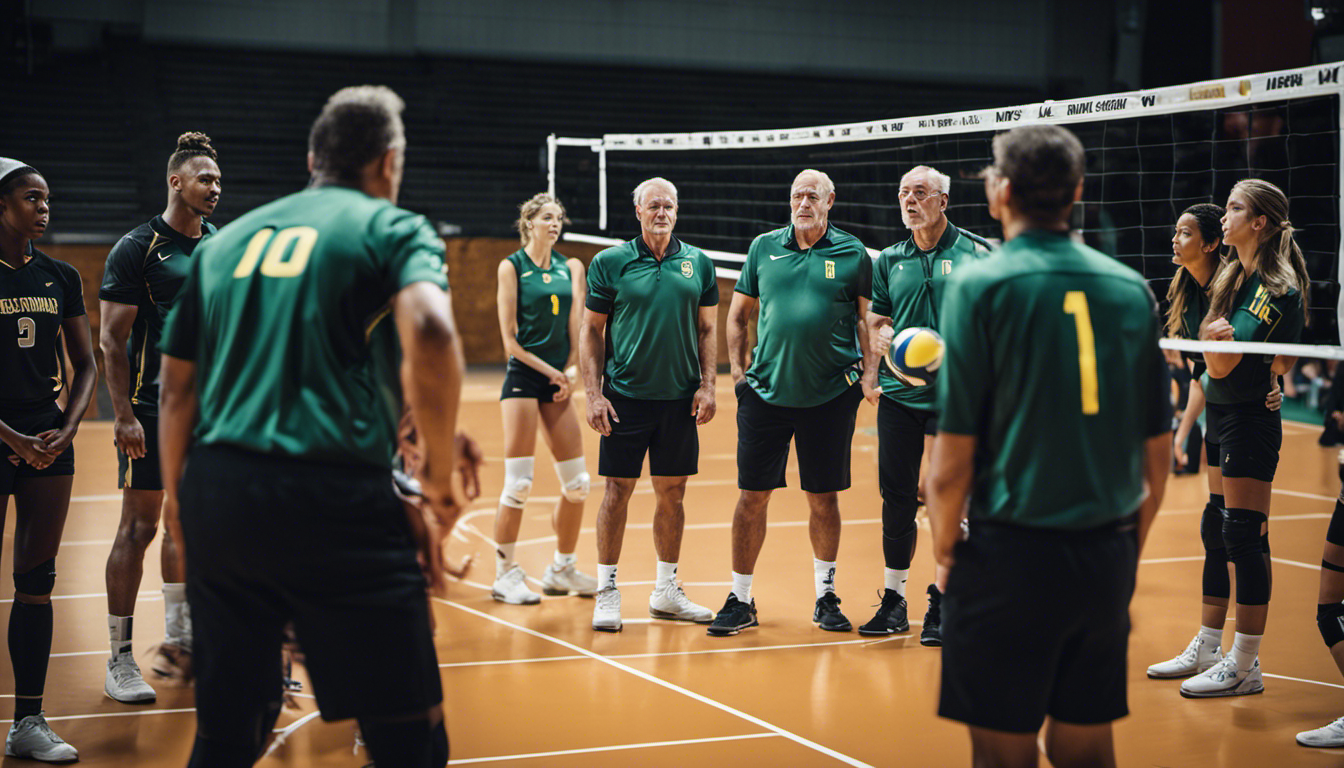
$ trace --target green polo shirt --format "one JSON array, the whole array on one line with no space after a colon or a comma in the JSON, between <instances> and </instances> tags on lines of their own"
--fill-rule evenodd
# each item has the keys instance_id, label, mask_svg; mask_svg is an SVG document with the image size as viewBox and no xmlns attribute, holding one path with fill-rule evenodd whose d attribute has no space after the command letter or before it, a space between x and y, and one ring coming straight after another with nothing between
<instances>
[{"instance_id":1,"label":"green polo shirt","mask_svg":"<svg viewBox=\"0 0 1344 768\"><path fill-rule=\"evenodd\" d=\"M858 341L858 299L871 297L872 261L860 240L832 225L811 249L799 249L792 225L760 235L753 241L734 290L760 300L756 344L745 380L768 403L788 407L811 407L829 401L842 393L860 377L862 356Z\"/></svg>"},{"instance_id":2,"label":"green polo shirt","mask_svg":"<svg viewBox=\"0 0 1344 768\"><path fill-rule=\"evenodd\" d=\"M883 250L874 265L871 312L892 319L895 333L911 327L939 328L939 309L945 285L955 268L988 255L991 249L987 241L948 222L940 239L930 251L924 252L916 245L913 237ZM900 381L883 364L879 369L879 382L886 397L914 408L929 409L934 407L935 391L933 386L913 386Z\"/></svg>"},{"instance_id":3,"label":"green polo shirt","mask_svg":"<svg viewBox=\"0 0 1344 768\"><path fill-rule=\"evenodd\" d=\"M563 369L570 353L569 320L573 297L573 289L571 272L564 256L551 250L548 268L543 270L534 263L522 248L506 258L513 266L516 279L516 303L517 341L525 350L534 354L556 369ZM508 363L510 370L527 366L510 356Z\"/></svg>"},{"instance_id":4,"label":"green polo shirt","mask_svg":"<svg viewBox=\"0 0 1344 768\"><path fill-rule=\"evenodd\" d=\"M632 399L671 400L691 397L699 387L701 377L698 336L699 307L717 306L719 295L714 263L700 249L673 238L661 261L655 257L640 237L597 253L587 271L588 293L585 305L589 310L607 315L605 384L618 394Z\"/></svg>"},{"instance_id":5,"label":"green polo shirt","mask_svg":"<svg viewBox=\"0 0 1344 768\"><path fill-rule=\"evenodd\" d=\"M969 518L1051 529L1086 529L1106 524L1136 512L1144 496L1143 459L1146 439L1171 431L1168 369L1158 344L1161 329L1152 292L1139 274L1103 253L1074 242L1064 233L1027 231L1002 246L996 253L953 272L943 300L941 330L948 347L936 386L941 432L978 438Z\"/></svg>"},{"instance_id":6,"label":"green polo shirt","mask_svg":"<svg viewBox=\"0 0 1344 768\"><path fill-rule=\"evenodd\" d=\"M1247 278L1238 292L1234 308L1228 320L1233 325L1235 341L1293 343L1299 342L1304 324L1304 312L1300 293L1295 288L1278 297L1273 297L1261 282L1258 272ZM1222 405L1263 402L1272 387L1271 367L1274 356L1243 354L1237 365L1224 378L1214 378L1206 372L1201 381L1208 402Z\"/></svg>"}]
</instances>

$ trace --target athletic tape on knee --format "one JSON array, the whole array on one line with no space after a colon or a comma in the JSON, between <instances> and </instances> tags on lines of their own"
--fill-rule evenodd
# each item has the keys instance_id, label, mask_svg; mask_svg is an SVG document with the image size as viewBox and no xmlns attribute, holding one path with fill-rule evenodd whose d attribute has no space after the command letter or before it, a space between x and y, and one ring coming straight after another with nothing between
<instances>
[{"instance_id":1,"label":"athletic tape on knee","mask_svg":"<svg viewBox=\"0 0 1344 768\"><path fill-rule=\"evenodd\" d=\"M1237 578L1237 603L1247 605L1263 605L1269 602L1270 583L1260 528L1267 518L1263 513L1250 509L1228 508L1224 519L1223 532L1228 558L1235 566Z\"/></svg>"},{"instance_id":2,"label":"athletic tape on knee","mask_svg":"<svg viewBox=\"0 0 1344 768\"><path fill-rule=\"evenodd\" d=\"M522 508L530 495L534 476L534 457L529 457L505 458L505 473L504 486L500 498L501 504L517 508Z\"/></svg>"},{"instance_id":3,"label":"athletic tape on knee","mask_svg":"<svg viewBox=\"0 0 1344 768\"><path fill-rule=\"evenodd\" d=\"M51 558L25 573L14 573L14 580L16 592L32 596L47 596L53 591L56 576L55 567L55 558Z\"/></svg>"},{"instance_id":4,"label":"athletic tape on knee","mask_svg":"<svg viewBox=\"0 0 1344 768\"><path fill-rule=\"evenodd\" d=\"M1222 532L1223 518L1223 510L1210 501L1205 507L1201 518L1200 533L1206 553L1217 551L1225 551L1225 545Z\"/></svg>"},{"instance_id":5,"label":"athletic tape on knee","mask_svg":"<svg viewBox=\"0 0 1344 768\"><path fill-rule=\"evenodd\" d=\"M1344 640L1344 603L1317 604L1317 624L1325 645L1329 648Z\"/></svg>"},{"instance_id":6,"label":"athletic tape on knee","mask_svg":"<svg viewBox=\"0 0 1344 768\"><path fill-rule=\"evenodd\" d=\"M1337 501L1326 534L1326 541L1340 546L1344 546L1344 502Z\"/></svg>"},{"instance_id":7,"label":"athletic tape on knee","mask_svg":"<svg viewBox=\"0 0 1344 768\"><path fill-rule=\"evenodd\" d=\"M586 499L590 491L591 478L586 469L585 459L581 457L555 463L555 469L561 485L562 494L568 501L577 503Z\"/></svg>"}]
</instances>

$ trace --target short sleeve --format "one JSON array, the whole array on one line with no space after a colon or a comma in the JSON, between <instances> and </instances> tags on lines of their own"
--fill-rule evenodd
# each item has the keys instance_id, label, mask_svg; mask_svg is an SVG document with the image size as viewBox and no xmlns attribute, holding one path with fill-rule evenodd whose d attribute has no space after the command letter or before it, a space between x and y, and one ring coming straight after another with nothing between
<instances>
[{"instance_id":1,"label":"short sleeve","mask_svg":"<svg viewBox=\"0 0 1344 768\"><path fill-rule=\"evenodd\" d=\"M64 318L83 316L87 314L86 306L84 301L82 280L80 275L75 267L64 262L56 262L62 278L65 296L64 303Z\"/></svg>"},{"instance_id":2,"label":"short sleeve","mask_svg":"<svg viewBox=\"0 0 1344 768\"><path fill-rule=\"evenodd\" d=\"M159 346L159 352L179 359L193 361L197 359L201 308L199 277L203 258L198 254L192 261L187 276L174 302L173 307L166 320Z\"/></svg>"},{"instance_id":3,"label":"short sleeve","mask_svg":"<svg viewBox=\"0 0 1344 768\"><path fill-rule=\"evenodd\" d=\"M98 294L99 299L127 305L138 306L144 296L146 288L143 271L145 254L143 246L129 236L121 238L111 250L106 260L103 278Z\"/></svg>"},{"instance_id":4,"label":"short sleeve","mask_svg":"<svg viewBox=\"0 0 1344 768\"><path fill-rule=\"evenodd\" d=\"M872 271L871 282L872 286L870 311L881 316L890 317L892 313L892 307L889 290L889 279L890 265L894 258L890 250L884 250L879 257Z\"/></svg>"},{"instance_id":5,"label":"short sleeve","mask_svg":"<svg viewBox=\"0 0 1344 768\"><path fill-rule=\"evenodd\" d=\"M384 258L385 274L389 282L388 287L393 293L417 282L430 282L444 289L449 288L444 245L424 216L390 206L384 215L388 220L374 222L374 232L380 232L382 241L376 251Z\"/></svg>"},{"instance_id":6,"label":"short sleeve","mask_svg":"<svg viewBox=\"0 0 1344 768\"><path fill-rule=\"evenodd\" d=\"M977 435L991 390L990 377L986 375L986 361L990 360L988 325L981 316L982 304L978 299L982 291L977 282L963 279L964 272L954 272L944 297L940 329L945 341L944 361L936 383L940 431L963 435Z\"/></svg>"},{"instance_id":7,"label":"short sleeve","mask_svg":"<svg viewBox=\"0 0 1344 768\"><path fill-rule=\"evenodd\" d=\"M1293 290L1271 301L1271 305L1281 319L1271 327L1266 324L1262 324L1264 340L1279 343L1295 343L1300 341L1305 318L1301 295L1297 290Z\"/></svg>"},{"instance_id":8,"label":"short sleeve","mask_svg":"<svg viewBox=\"0 0 1344 768\"><path fill-rule=\"evenodd\" d=\"M741 270L734 291L755 298L759 297L757 282L757 271L758 253L762 237L758 237L753 241Z\"/></svg>"},{"instance_id":9,"label":"short sleeve","mask_svg":"<svg viewBox=\"0 0 1344 768\"><path fill-rule=\"evenodd\" d=\"M700 307L718 306L720 299L718 281L714 262L707 256L701 256L701 272L705 285L700 296L699 303Z\"/></svg>"},{"instance_id":10,"label":"short sleeve","mask_svg":"<svg viewBox=\"0 0 1344 768\"><path fill-rule=\"evenodd\" d=\"M860 246L860 258L858 272L858 285L857 287L858 295L864 298L871 299L873 294L873 259L869 257L866 249Z\"/></svg>"},{"instance_id":11,"label":"short sleeve","mask_svg":"<svg viewBox=\"0 0 1344 768\"><path fill-rule=\"evenodd\" d=\"M608 258L604 258L611 251L605 250L596 255L590 263L587 273L587 297L585 301L585 308L603 314L610 314L615 300L615 291L610 282L607 266Z\"/></svg>"}]
</instances>

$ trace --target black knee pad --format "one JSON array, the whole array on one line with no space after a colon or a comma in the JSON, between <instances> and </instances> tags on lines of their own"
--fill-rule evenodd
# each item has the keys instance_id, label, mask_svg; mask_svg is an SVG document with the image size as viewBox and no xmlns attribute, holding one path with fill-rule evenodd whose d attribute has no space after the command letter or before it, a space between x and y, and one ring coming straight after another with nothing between
<instances>
[{"instance_id":1,"label":"black knee pad","mask_svg":"<svg viewBox=\"0 0 1344 768\"><path fill-rule=\"evenodd\" d=\"M52 558L24 573L14 573L14 580L16 591L25 595L38 596L47 596L53 591L56 576L55 567L55 559Z\"/></svg>"},{"instance_id":2,"label":"black knee pad","mask_svg":"<svg viewBox=\"0 0 1344 768\"><path fill-rule=\"evenodd\" d=\"M1337 500L1326 534L1326 542L1344 547L1344 501Z\"/></svg>"},{"instance_id":3,"label":"black knee pad","mask_svg":"<svg viewBox=\"0 0 1344 768\"><path fill-rule=\"evenodd\" d=\"M1317 624L1325 645L1330 648L1344 640L1344 603L1317 604Z\"/></svg>"},{"instance_id":4,"label":"black knee pad","mask_svg":"<svg viewBox=\"0 0 1344 768\"><path fill-rule=\"evenodd\" d=\"M1204 509L1201 519L1200 534L1206 552L1225 551L1222 529L1223 523L1223 510L1213 502L1209 502Z\"/></svg>"},{"instance_id":5,"label":"black knee pad","mask_svg":"<svg viewBox=\"0 0 1344 768\"><path fill-rule=\"evenodd\" d=\"M1267 515L1254 510L1235 508L1229 508L1224 516L1222 531L1224 543L1229 560L1234 562L1241 558L1251 555L1259 556L1263 554L1262 547L1261 527L1267 520Z\"/></svg>"}]
</instances>

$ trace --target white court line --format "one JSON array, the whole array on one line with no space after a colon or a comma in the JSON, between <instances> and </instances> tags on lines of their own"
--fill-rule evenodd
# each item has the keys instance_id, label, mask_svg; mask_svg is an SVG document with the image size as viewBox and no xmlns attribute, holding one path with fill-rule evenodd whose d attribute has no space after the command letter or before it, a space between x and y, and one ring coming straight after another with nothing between
<instances>
[{"instance_id":1,"label":"white court line","mask_svg":"<svg viewBox=\"0 0 1344 768\"><path fill-rule=\"evenodd\" d=\"M89 495L81 496L71 496L71 502L95 502L118 501L122 500L122 494L116 494Z\"/></svg>"},{"instance_id":2,"label":"white court line","mask_svg":"<svg viewBox=\"0 0 1344 768\"><path fill-rule=\"evenodd\" d=\"M114 543L114 540L110 539L104 540L60 541L60 547L75 546L85 546L106 545L110 545Z\"/></svg>"},{"instance_id":3,"label":"white court line","mask_svg":"<svg viewBox=\"0 0 1344 768\"><path fill-rule=\"evenodd\" d=\"M93 719L107 717L123 717L165 714L195 713L195 707L191 708L146 710L137 710L117 712L111 712L75 715L46 716L47 722L58 721ZM2 719L0 723L13 723L13 719Z\"/></svg>"},{"instance_id":4,"label":"white court line","mask_svg":"<svg viewBox=\"0 0 1344 768\"><path fill-rule=\"evenodd\" d=\"M52 595L51 600L85 599L88 598L104 598L108 595L105 593L89 593L65 595ZM152 592L142 592L137 594L137 600L147 600L162 599L162 593L158 591ZM8 599L0 599L0 604L13 603L13 598Z\"/></svg>"},{"instance_id":5,"label":"white court line","mask_svg":"<svg viewBox=\"0 0 1344 768\"><path fill-rule=\"evenodd\" d=\"M103 649L105 650L94 651L55 653L49 654L50 658L69 657L88 656L99 655L110 656L110 649Z\"/></svg>"},{"instance_id":6,"label":"white court line","mask_svg":"<svg viewBox=\"0 0 1344 768\"><path fill-rule=\"evenodd\" d=\"M1319 563L1315 565L1287 559L1271 556L1271 562L1280 564L1293 566L1314 571L1320 571Z\"/></svg>"},{"instance_id":7,"label":"white court line","mask_svg":"<svg viewBox=\"0 0 1344 768\"><path fill-rule=\"evenodd\" d=\"M609 746L578 749L475 758L450 759L448 765L456 765L537 758L635 749L650 748L753 739L779 737L777 733L757 733L732 736L713 737Z\"/></svg>"},{"instance_id":8,"label":"white court line","mask_svg":"<svg viewBox=\"0 0 1344 768\"><path fill-rule=\"evenodd\" d=\"M1185 562L1204 561L1204 555L1197 556L1177 557L1145 559L1140 561L1140 565ZM1271 556L1271 562L1297 567L1309 570L1320 571L1320 566L1287 559Z\"/></svg>"},{"instance_id":9,"label":"white court line","mask_svg":"<svg viewBox=\"0 0 1344 768\"><path fill-rule=\"evenodd\" d=\"M487 614L456 602L437 597L433 600L462 611L556 644L575 652L586 656L664 688L769 730L794 742L857 768L873 768L868 764L786 730L747 713L652 675L550 635Z\"/></svg>"},{"instance_id":10,"label":"white court line","mask_svg":"<svg viewBox=\"0 0 1344 768\"><path fill-rule=\"evenodd\" d=\"M659 652L635 654L619 654L607 655L602 658L610 659L626 659L672 657L726 653L798 649L830 646L853 645L874 645L892 640L912 637L912 634L898 634L875 640L852 640L765 646L735 646L726 648L691 651ZM472 662L440 663L439 668L451 668L485 666L494 666L553 661L586 660L589 656L572 655L566 656L494 660ZM623 619L623 623L651 622L651 619Z\"/></svg>"},{"instance_id":11,"label":"white court line","mask_svg":"<svg viewBox=\"0 0 1344 768\"><path fill-rule=\"evenodd\" d=\"M1292 681L1337 688L1344 689L1344 685L1300 678L1262 672L1262 677L1272 678Z\"/></svg>"},{"instance_id":12,"label":"white court line","mask_svg":"<svg viewBox=\"0 0 1344 768\"><path fill-rule=\"evenodd\" d=\"M1272 493L1304 498L1333 502L1337 500L1338 496L1331 496L1286 490L1285 489L1273 488Z\"/></svg>"},{"instance_id":13,"label":"white court line","mask_svg":"<svg viewBox=\"0 0 1344 768\"><path fill-rule=\"evenodd\" d=\"M730 529L732 525L731 521L708 523L693 523L684 525L682 530L715 530ZM802 527L809 525L809 520L804 520L767 521L767 528ZM869 525L881 523L881 518L861 518L845 520L841 520L842 525ZM553 535L528 539L521 539L515 543L520 546L552 542L556 537ZM626 530L652 530L653 523L631 523L626 526ZM583 528L580 534L596 532L596 528Z\"/></svg>"}]
</instances>

